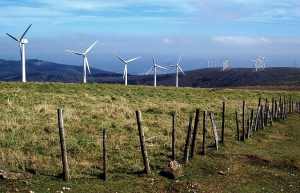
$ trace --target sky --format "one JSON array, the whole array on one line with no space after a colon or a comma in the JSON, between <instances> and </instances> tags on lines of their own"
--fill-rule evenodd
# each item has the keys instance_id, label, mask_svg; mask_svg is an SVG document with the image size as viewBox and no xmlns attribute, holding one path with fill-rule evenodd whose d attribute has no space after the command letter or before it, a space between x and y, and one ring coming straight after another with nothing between
<instances>
[{"instance_id":1,"label":"sky","mask_svg":"<svg viewBox=\"0 0 300 193\"><path fill-rule=\"evenodd\" d=\"M87 0L83 1L77 0L0 0L0 59L11 60L20 60L20 55L18 43L5 34L8 33L16 37L20 38L31 23L32 25L25 36L29 43L25 45L26 59L37 59L64 64L75 65L83 65L82 57L65 51L66 49L80 52L84 52L97 40L97 44L91 49L87 55L91 68L96 68L123 73L124 64L112 53L114 52L126 60L140 56L143 57L128 64L128 74L139 74L147 72L152 66L152 52L157 64L163 66L176 64L181 54L180 66L184 71L202 68L207 68L207 59L216 61L217 67L221 67L223 59L228 58L228 67L241 67L250 68L254 67L253 59L261 55L267 58L266 67L300 67L300 0L175 0ZM175 72L174 68L167 72ZM166 73L162 69L160 73Z\"/></svg>"}]
</instances>

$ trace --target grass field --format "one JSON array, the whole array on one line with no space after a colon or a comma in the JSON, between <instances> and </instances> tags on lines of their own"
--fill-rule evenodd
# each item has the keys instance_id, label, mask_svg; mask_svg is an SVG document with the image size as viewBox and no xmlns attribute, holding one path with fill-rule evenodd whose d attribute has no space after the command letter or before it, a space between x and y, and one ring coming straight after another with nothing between
<instances>
[{"instance_id":1,"label":"grass field","mask_svg":"<svg viewBox=\"0 0 300 193\"><path fill-rule=\"evenodd\" d=\"M77 84L0 82L0 156L0 169L23 173L27 178L13 181L0 180L0 192L25 192L31 190L38 192L55 192L65 187L70 187L72 192L189 192L294 192L299 191L300 173L300 132L299 128L300 116L296 114L289 115L287 120L276 122L274 127L268 127L253 134L253 138L249 139L244 142L236 140L236 133L235 110L239 111L241 121L242 103L246 100L246 108L257 108L259 98L271 100L273 96L278 101L280 96L284 96L288 99L291 94L293 101L300 101L299 91L281 91L277 89L259 90L181 88L167 87L129 86L106 84ZM208 129L208 144L207 155L201 155L202 141L202 115L200 120L196 153L198 154L185 165L182 160L189 118L194 115L197 108L203 111L214 112L218 132L220 137L222 106L222 101L226 102L226 117L225 144L220 146L218 152L214 147L212 128L208 116L206 124ZM159 175L159 170L171 160L172 120L172 113L176 113L176 156L178 161L183 164L183 176L174 180L168 179ZM57 109L63 109L63 115L69 166L71 178L70 182L63 182L60 176L62 169L57 114ZM141 110L150 164L156 167L150 176L144 174L135 114L135 110ZM103 171L102 164L102 131L106 127L107 135L109 181L105 182L101 177ZM217 171L223 171L225 175L220 175Z\"/></svg>"}]
</instances>

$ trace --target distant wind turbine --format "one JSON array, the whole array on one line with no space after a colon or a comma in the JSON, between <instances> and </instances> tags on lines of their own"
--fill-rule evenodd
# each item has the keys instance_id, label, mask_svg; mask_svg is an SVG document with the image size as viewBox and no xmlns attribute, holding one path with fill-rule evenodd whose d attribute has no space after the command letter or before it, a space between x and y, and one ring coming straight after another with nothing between
<instances>
[{"instance_id":1,"label":"distant wind turbine","mask_svg":"<svg viewBox=\"0 0 300 193\"><path fill-rule=\"evenodd\" d=\"M32 24L29 25L29 26L23 34L20 39L18 39L11 35L7 33L5 33L13 39L19 42L20 52L22 64L22 82L26 82L26 78L25 65L25 44L29 42L28 41L27 39L23 39L25 35L31 26Z\"/></svg>"},{"instance_id":2,"label":"distant wind turbine","mask_svg":"<svg viewBox=\"0 0 300 193\"><path fill-rule=\"evenodd\" d=\"M181 55L176 65L171 65L167 67L176 67L176 87L178 87L178 70L179 68L181 72L185 75L182 69L180 68L179 63L181 59L182 55Z\"/></svg>"},{"instance_id":3,"label":"distant wind turbine","mask_svg":"<svg viewBox=\"0 0 300 193\"><path fill-rule=\"evenodd\" d=\"M127 65L128 63L137 59L141 58L141 56L139 57L134 58L126 61L119 56L115 53L114 54L123 62L124 62L125 65L124 69L123 80L125 77L125 85L127 85Z\"/></svg>"},{"instance_id":4,"label":"distant wind turbine","mask_svg":"<svg viewBox=\"0 0 300 193\"><path fill-rule=\"evenodd\" d=\"M154 68L154 87L156 87L156 69L157 67L168 70L168 69L163 67L156 64L155 59L153 54L152 52L153 63L154 65L145 75L149 74Z\"/></svg>"},{"instance_id":5,"label":"distant wind turbine","mask_svg":"<svg viewBox=\"0 0 300 193\"><path fill-rule=\"evenodd\" d=\"M77 52L69 50L64 50L78 55L82 55L83 57L83 83L86 83L86 67L87 67L90 74L90 70L87 57L86 56L86 55L91 49L98 41L98 39L94 44L89 47L84 53Z\"/></svg>"}]
</instances>

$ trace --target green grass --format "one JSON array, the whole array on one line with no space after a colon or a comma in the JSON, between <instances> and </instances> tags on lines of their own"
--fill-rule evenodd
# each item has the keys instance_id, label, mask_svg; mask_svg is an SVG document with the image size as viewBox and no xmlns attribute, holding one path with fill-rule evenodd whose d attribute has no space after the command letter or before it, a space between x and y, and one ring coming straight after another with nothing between
<instances>
[{"instance_id":1,"label":"green grass","mask_svg":"<svg viewBox=\"0 0 300 193\"><path fill-rule=\"evenodd\" d=\"M46 192L48 188L52 193L69 186L73 192L139 192L143 191L154 192L185 192L189 190L199 192L241 192L278 192L282 189L286 192L299 192L300 146L299 115L289 115L288 120L276 122L274 128L270 127L254 133L254 137L244 142L236 141L235 109L239 111L240 121L243 101L246 100L246 107L257 109L258 97L271 101L273 96L277 101L282 94L288 99L291 94L294 101L299 101L300 97L297 91L260 90L226 89L220 90L212 89L136 86L129 86L106 84L71 84L49 83L22 83L0 82L0 169L4 169L25 174L27 178L23 180L9 181L0 180L1 191L6 192L18 190L25 191ZM181 164L188 126L189 116L194 116L196 108L200 108L201 114L197 145L197 155L184 165L184 175L178 179L172 180L163 177L158 174L160 169L171 160L172 120L172 114L176 112L176 157ZM207 155L201 155L202 133L202 111L214 111L217 128L220 137L222 101L226 101L226 123L225 144L220 146L217 152L213 146L214 140L209 118L207 115L208 143ZM60 177L62 170L57 115L57 109L63 109L63 115L69 166L71 178L70 182L63 182ZM159 170L153 170L151 177L142 173L143 167L135 114L135 110L141 110L150 164L156 166ZM107 131L109 181L105 182L101 179L102 171L102 131L105 127ZM218 175L219 170L224 171L225 175ZM24 181L29 182L29 185L24 185Z\"/></svg>"}]
</instances>

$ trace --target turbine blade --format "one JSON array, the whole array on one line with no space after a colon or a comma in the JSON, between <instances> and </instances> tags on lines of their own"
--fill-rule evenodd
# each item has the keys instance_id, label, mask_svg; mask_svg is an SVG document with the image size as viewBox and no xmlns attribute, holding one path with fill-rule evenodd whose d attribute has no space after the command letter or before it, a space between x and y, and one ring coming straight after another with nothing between
<instances>
[{"instance_id":1,"label":"turbine blade","mask_svg":"<svg viewBox=\"0 0 300 193\"><path fill-rule=\"evenodd\" d=\"M89 73L89 75L90 73L91 75L90 70L87 57L85 57L86 65L88 69Z\"/></svg>"},{"instance_id":2,"label":"turbine blade","mask_svg":"<svg viewBox=\"0 0 300 193\"><path fill-rule=\"evenodd\" d=\"M148 74L153 70L154 66L146 73L144 74L146 75Z\"/></svg>"},{"instance_id":3,"label":"turbine blade","mask_svg":"<svg viewBox=\"0 0 300 193\"><path fill-rule=\"evenodd\" d=\"M83 55L85 54L81 53L69 50L65 50L65 51L73 53L79 55Z\"/></svg>"},{"instance_id":4,"label":"turbine blade","mask_svg":"<svg viewBox=\"0 0 300 193\"><path fill-rule=\"evenodd\" d=\"M165 66L168 67L176 67L178 65L167 65L169 66Z\"/></svg>"},{"instance_id":5,"label":"turbine blade","mask_svg":"<svg viewBox=\"0 0 300 193\"><path fill-rule=\"evenodd\" d=\"M157 65L155 66L157 67L168 70L167 68Z\"/></svg>"},{"instance_id":6,"label":"turbine blade","mask_svg":"<svg viewBox=\"0 0 300 193\"><path fill-rule=\"evenodd\" d=\"M22 60L22 47L21 42L19 42L19 46L20 50L21 62Z\"/></svg>"},{"instance_id":7,"label":"turbine blade","mask_svg":"<svg viewBox=\"0 0 300 193\"><path fill-rule=\"evenodd\" d=\"M178 67L183 74L185 75L183 71L179 65Z\"/></svg>"},{"instance_id":8,"label":"turbine blade","mask_svg":"<svg viewBox=\"0 0 300 193\"><path fill-rule=\"evenodd\" d=\"M142 56L138 57L128 60L127 63L128 63L137 59L142 58L140 57Z\"/></svg>"},{"instance_id":9,"label":"turbine blade","mask_svg":"<svg viewBox=\"0 0 300 193\"><path fill-rule=\"evenodd\" d=\"M98 42L98 40L86 50L85 54L89 52L94 45Z\"/></svg>"},{"instance_id":10,"label":"turbine blade","mask_svg":"<svg viewBox=\"0 0 300 193\"><path fill-rule=\"evenodd\" d=\"M123 59L115 53L113 52L122 62L126 63L124 59Z\"/></svg>"},{"instance_id":11,"label":"turbine blade","mask_svg":"<svg viewBox=\"0 0 300 193\"><path fill-rule=\"evenodd\" d=\"M13 36L7 33L5 33L13 39L19 42L20 40Z\"/></svg>"},{"instance_id":12,"label":"turbine blade","mask_svg":"<svg viewBox=\"0 0 300 193\"><path fill-rule=\"evenodd\" d=\"M182 55L181 55L178 61L177 65L179 65L179 63L181 59Z\"/></svg>"},{"instance_id":13,"label":"turbine blade","mask_svg":"<svg viewBox=\"0 0 300 193\"><path fill-rule=\"evenodd\" d=\"M155 62L155 59L153 54L152 52L153 64L157 64Z\"/></svg>"},{"instance_id":14,"label":"turbine blade","mask_svg":"<svg viewBox=\"0 0 300 193\"><path fill-rule=\"evenodd\" d=\"M20 41L21 41L31 26L32 24L29 25L29 26L20 39Z\"/></svg>"}]
</instances>

